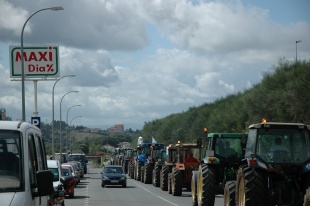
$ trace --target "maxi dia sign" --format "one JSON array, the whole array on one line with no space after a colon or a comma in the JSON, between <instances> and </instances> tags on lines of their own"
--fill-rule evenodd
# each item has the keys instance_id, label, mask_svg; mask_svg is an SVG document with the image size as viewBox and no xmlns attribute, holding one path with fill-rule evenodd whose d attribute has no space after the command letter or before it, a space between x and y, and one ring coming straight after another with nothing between
<instances>
[{"instance_id":1,"label":"maxi dia sign","mask_svg":"<svg viewBox=\"0 0 310 206\"><path fill-rule=\"evenodd\" d=\"M25 77L29 78L48 77L59 77L59 46L29 46L27 47L23 47L24 63L24 71ZM21 46L10 46L10 67L11 65L10 76L12 78L16 78L21 77L22 72L21 70L22 66L21 61Z\"/></svg>"}]
</instances>

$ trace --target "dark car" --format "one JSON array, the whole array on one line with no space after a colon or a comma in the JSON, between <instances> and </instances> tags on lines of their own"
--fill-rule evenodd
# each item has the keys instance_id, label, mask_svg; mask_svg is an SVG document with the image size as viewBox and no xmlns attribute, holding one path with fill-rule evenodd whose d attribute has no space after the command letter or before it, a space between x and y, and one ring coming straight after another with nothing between
<instances>
[{"instance_id":1,"label":"dark car","mask_svg":"<svg viewBox=\"0 0 310 206\"><path fill-rule=\"evenodd\" d=\"M123 166L110 165L109 166L105 166L102 172L101 173L102 175L101 180L102 178L101 186L104 187L107 185L122 185L122 187L126 187L127 185L127 179L122 167Z\"/></svg>"}]
</instances>

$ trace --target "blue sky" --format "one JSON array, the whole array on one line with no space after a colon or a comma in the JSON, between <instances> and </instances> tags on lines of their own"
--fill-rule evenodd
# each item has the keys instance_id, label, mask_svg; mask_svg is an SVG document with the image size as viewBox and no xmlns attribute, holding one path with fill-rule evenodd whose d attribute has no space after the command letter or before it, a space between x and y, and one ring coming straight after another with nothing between
<instances>
[{"instance_id":1,"label":"blue sky","mask_svg":"<svg viewBox=\"0 0 310 206\"><path fill-rule=\"evenodd\" d=\"M64 94L71 90L79 90L79 94L67 96L63 104L63 116L73 104L81 104L81 107L70 110L70 117L83 116L74 121L85 126L106 128L123 122L125 128L142 129L145 122L159 119L174 113L180 113L188 109L249 88L261 81L263 72L272 72L272 68L282 58L289 60L295 60L295 40L303 40L298 45L298 59L308 59L310 54L310 13L310 0L281 0L276 1L262 0L223 0L211 1L161 0L154 1L134 0L126 2L120 0L110 1L94 0L88 3L82 0L42 1L30 0L26 3L19 0L0 0L0 7L4 9L0 14L0 67L2 87L0 91L0 107L6 108L7 115L18 121L21 117L21 101L20 82L9 80L9 45L19 45L22 25L31 13L39 9L54 6L63 6L65 11L45 11L35 15L28 23L24 33L24 45L60 45L60 55L61 75L76 74L76 78L65 78L57 83L55 91L55 118L59 120L59 101ZM51 89L55 81L38 81L38 107L39 115L43 121L49 123L51 119ZM33 114L33 84L30 80L26 85L26 114L28 122Z\"/></svg>"}]
</instances>

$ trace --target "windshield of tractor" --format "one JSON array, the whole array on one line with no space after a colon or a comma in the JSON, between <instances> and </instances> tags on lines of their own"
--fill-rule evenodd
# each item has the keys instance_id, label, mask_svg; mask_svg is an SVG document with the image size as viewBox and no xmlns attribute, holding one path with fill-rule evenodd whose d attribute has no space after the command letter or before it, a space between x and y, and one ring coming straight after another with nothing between
<instances>
[{"instance_id":1,"label":"windshield of tractor","mask_svg":"<svg viewBox=\"0 0 310 206\"><path fill-rule=\"evenodd\" d=\"M149 147L144 147L143 150L142 154L146 154L148 157L151 153L151 148Z\"/></svg>"},{"instance_id":2,"label":"windshield of tractor","mask_svg":"<svg viewBox=\"0 0 310 206\"><path fill-rule=\"evenodd\" d=\"M231 157L238 157L238 158L242 156L241 140L240 139L232 138L218 138L216 139L215 148L215 154L226 158Z\"/></svg>"},{"instance_id":3,"label":"windshield of tractor","mask_svg":"<svg viewBox=\"0 0 310 206\"><path fill-rule=\"evenodd\" d=\"M156 162L158 161L159 158L160 160L161 156L161 150L153 150L154 154L153 152L153 157Z\"/></svg>"},{"instance_id":4,"label":"windshield of tractor","mask_svg":"<svg viewBox=\"0 0 310 206\"><path fill-rule=\"evenodd\" d=\"M263 129L258 130L257 138L256 155L258 156L267 162L288 163L302 163L310 159L310 143L309 134L307 130L290 129L269 129L267 130Z\"/></svg>"}]
</instances>

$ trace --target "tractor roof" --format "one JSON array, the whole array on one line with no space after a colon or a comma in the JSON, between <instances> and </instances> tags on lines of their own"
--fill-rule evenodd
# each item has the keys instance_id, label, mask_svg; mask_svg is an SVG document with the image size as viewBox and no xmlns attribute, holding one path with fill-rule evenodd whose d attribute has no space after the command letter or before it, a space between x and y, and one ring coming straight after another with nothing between
<instances>
[{"instance_id":1,"label":"tractor roof","mask_svg":"<svg viewBox=\"0 0 310 206\"><path fill-rule=\"evenodd\" d=\"M249 128L250 129L267 128L290 129L306 129L310 130L310 125L306 125L302 123L290 123L272 122L262 122L264 123L259 123L250 125Z\"/></svg>"},{"instance_id":2,"label":"tractor roof","mask_svg":"<svg viewBox=\"0 0 310 206\"><path fill-rule=\"evenodd\" d=\"M221 138L232 138L239 139L245 135L247 134L244 133L209 133L208 136L208 138L211 138L215 136L216 135L220 137Z\"/></svg>"},{"instance_id":3,"label":"tractor roof","mask_svg":"<svg viewBox=\"0 0 310 206\"><path fill-rule=\"evenodd\" d=\"M164 144L160 143L141 143L141 147L149 147L153 146L154 148L156 146L162 148L164 147Z\"/></svg>"}]
</instances>

